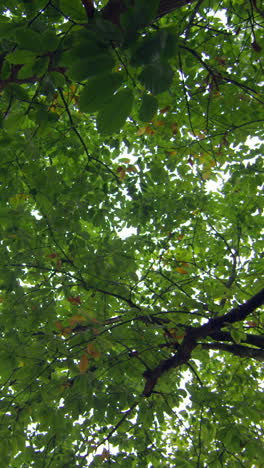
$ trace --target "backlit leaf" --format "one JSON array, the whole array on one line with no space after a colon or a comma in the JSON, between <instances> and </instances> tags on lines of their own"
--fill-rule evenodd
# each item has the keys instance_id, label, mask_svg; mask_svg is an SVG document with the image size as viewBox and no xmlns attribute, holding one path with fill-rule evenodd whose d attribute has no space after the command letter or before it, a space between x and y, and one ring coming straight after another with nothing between
<instances>
[{"instance_id":1,"label":"backlit leaf","mask_svg":"<svg viewBox=\"0 0 264 468\"><path fill-rule=\"evenodd\" d=\"M101 54L97 56L88 57L82 60L73 61L72 65L69 68L68 74L71 80L81 81L98 76L103 75L112 70L115 64L115 60L113 56L109 53L110 54Z\"/></svg>"},{"instance_id":2,"label":"backlit leaf","mask_svg":"<svg viewBox=\"0 0 264 468\"><path fill-rule=\"evenodd\" d=\"M140 73L139 78L140 82L145 86L147 90L151 91L154 94L159 94L169 89L172 83L173 77L173 71L168 63L159 62L157 63L145 66L142 72Z\"/></svg>"},{"instance_id":3,"label":"backlit leaf","mask_svg":"<svg viewBox=\"0 0 264 468\"><path fill-rule=\"evenodd\" d=\"M152 120L156 113L158 108L158 104L157 99L153 96L148 94L144 94L142 100L141 106L139 112L139 117L142 121L147 122Z\"/></svg>"},{"instance_id":4,"label":"backlit leaf","mask_svg":"<svg viewBox=\"0 0 264 468\"><path fill-rule=\"evenodd\" d=\"M129 89L122 89L115 94L107 101L106 105L102 108L98 114L97 119L97 127L99 132L103 134L111 134L119 132L122 127L125 123L132 109L134 97L132 91Z\"/></svg>"},{"instance_id":5,"label":"backlit leaf","mask_svg":"<svg viewBox=\"0 0 264 468\"><path fill-rule=\"evenodd\" d=\"M99 77L89 81L88 82L83 89L80 95L79 107L82 112L95 112L101 109L105 104L113 95L116 90L120 87L123 81L123 75L120 73L110 73L110 74Z\"/></svg>"}]
</instances>

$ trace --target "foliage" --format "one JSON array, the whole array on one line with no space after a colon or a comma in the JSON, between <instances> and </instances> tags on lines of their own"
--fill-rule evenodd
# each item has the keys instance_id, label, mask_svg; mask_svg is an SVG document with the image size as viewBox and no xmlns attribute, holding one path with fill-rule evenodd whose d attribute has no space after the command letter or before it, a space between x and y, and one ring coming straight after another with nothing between
<instances>
[{"instance_id":1,"label":"foliage","mask_svg":"<svg viewBox=\"0 0 264 468\"><path fill-rule=\"evenodd\" d=\"M0 458L3 466L49 468L113 466L120 467L263 467L263 397L262 388L264 352L263 291L263 235L261 186L263 174L261 162L263 115L263 65L261 61L263 13L255 0L170 1L97 2L95 11L91 2L75 0L1 0L0 48L1 129L0 138L1 189L0 296L1 331L0 354Z\"/></svg>"}]
</instances>

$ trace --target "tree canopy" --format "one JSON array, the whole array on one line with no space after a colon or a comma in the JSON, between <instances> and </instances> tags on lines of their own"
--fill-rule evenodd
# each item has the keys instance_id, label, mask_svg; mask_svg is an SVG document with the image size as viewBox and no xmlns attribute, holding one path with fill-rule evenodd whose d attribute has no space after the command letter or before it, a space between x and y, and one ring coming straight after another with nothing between
<instances>
[{"instance_id":1,"label":"tree canopy","mask_svg":"<svg viewBox=\"0 0 264 468\"><path fill-rule=\"evenodd\" d=\"M264 293L263 284L263 201L261 197L263 137L263 12L259 0L114 0L93 2L86 0L0 0L0 154L1 228L0 251L0 458L3 468L59 468L113 466L121 468L201 467L264 467L263 430Z\"/></svg>"}]
</instances>

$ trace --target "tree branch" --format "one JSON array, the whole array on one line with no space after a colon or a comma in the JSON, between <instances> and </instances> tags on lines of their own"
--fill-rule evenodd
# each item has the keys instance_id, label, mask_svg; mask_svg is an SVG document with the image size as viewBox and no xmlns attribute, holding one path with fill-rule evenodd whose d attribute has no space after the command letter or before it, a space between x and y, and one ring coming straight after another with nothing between
<instances>
[{"instance_id":1,"label":"tree branch","mask_svg":"<svg viewBox=\"0 0 264 468\"><path fill-rule=\"evenodd\" d=\"M120 27L120 19L121 15L127 11L129 7L127 1L123 0L109 0L107 4L101 11L102 17L107 20ZM181 7L190 3L194 3L194 0L160 0L156 15L154 20L158 19L172 12ZM133 6L135 0L131 0L129 5Z\"/></svg>"},{"instance_id":2,"label":"tree branch","mask_svg":"<svg viewBox=\"0 0 264 468\"><path fill-rule=\"evenodd\" d=\"M226 351L235 355L242 357L255 359L259 361L264 361L264 350L256 349L257 348L248 347L236 344L231 344L233 345L221 343L202 343L202 348L204 349L219 350Z\"/></svg>"},{"instance_id":3,"label":"tree branch","mask_svg":"<svg viewBox=\"0 0 264 468\"><path fill-rule=\"evenodd\" d=\"M226 326L226 324L233 323L244 320L247 316L264 303L264 288L259 292L243 304L233 309L225 315L211 319L205 324L199 327L190 327L187 332L182 343L180 345L176 354L165 360L161 360L159 364L153 369L146 370L143 374L146 380L145 386L142 394L147 397L151 395L158 380L163 374L173 368L175 368L187 363L191 356L192 351L198 345L197 341L214 333L220 332L222 327Z\"/></svg>"},{"instance_id":4,"label":"tree branch","mask_svg":"<svg viewBox=\"0 0 264 468\"><path fill-rule=\"evenodd\" d=\"M241 340L241 342L249 344L260 348L264 350L264 336L259 335L247 334L246 333L246 338ZM233 341L231 336L229 332L224 331L221 331L210 334L209 337L216 341L227 341L231 342Z\"/></svg>"}]
</instances>

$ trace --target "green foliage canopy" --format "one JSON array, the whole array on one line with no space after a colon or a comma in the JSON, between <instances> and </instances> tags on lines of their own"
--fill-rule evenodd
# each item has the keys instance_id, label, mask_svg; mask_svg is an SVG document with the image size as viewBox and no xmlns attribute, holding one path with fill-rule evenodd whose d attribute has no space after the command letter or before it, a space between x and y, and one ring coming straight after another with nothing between
<instances>
[{"instance_id":1,"label":"green foliage canopy","mask_svg":"<svg viewBox=\"0 0 264 468\"><path fill-rule=\"evenodd\" d=\"M111 466L122 467L263 467L263 400L262 387L264 354L262 209L261 186L263 175L261 156L263 148L263 65L261 61L263 14L257 0L213 0L197 1L171 0L91 2L87 0L0 0L0 162L1 220L0 261L0 457L2 466L17 468L51 468Z\"/></svg>"}]
</instances>

